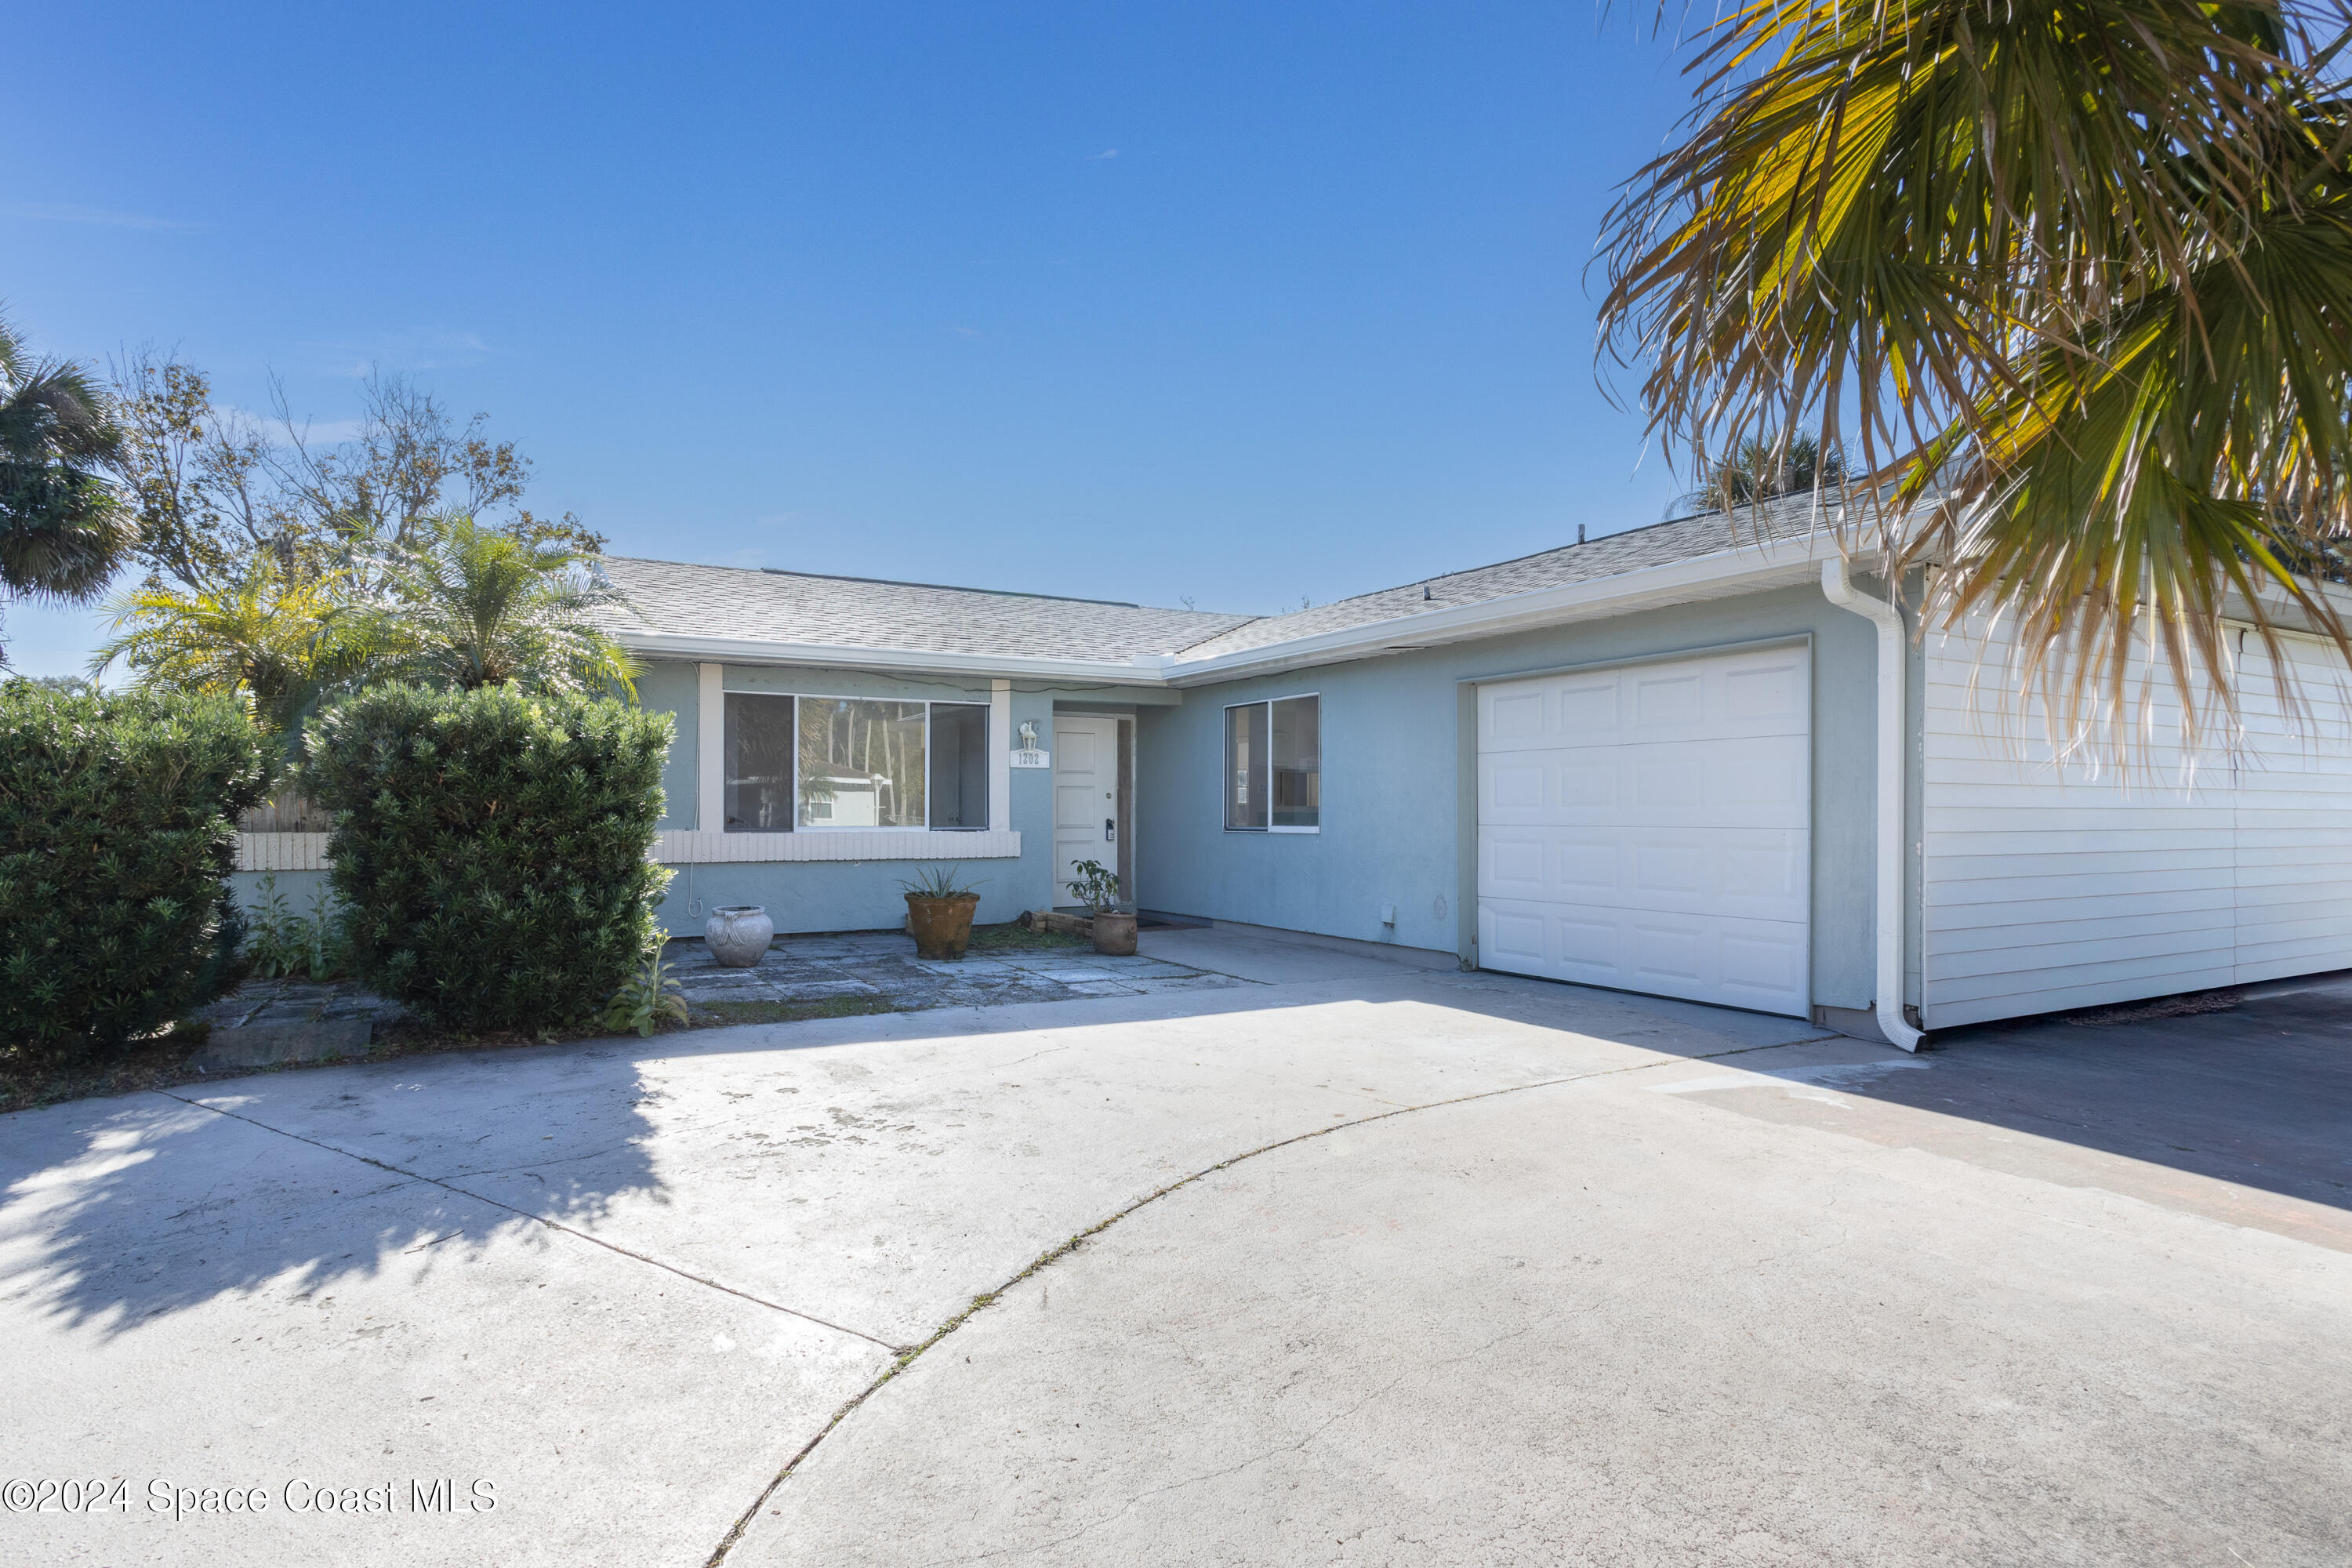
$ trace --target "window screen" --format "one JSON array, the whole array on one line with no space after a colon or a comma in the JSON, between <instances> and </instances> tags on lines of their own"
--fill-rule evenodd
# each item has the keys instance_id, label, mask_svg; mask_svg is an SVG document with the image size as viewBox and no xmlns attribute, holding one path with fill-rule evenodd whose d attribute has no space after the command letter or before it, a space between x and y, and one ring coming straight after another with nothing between
<instances>
[{"instance_id":1,"label":"window screen","mask_svg":"<svg viewBox=\"0 0 2352 1568\"><path fill-rule=\"evenodd\" d=\"M1267 826L1267 706L1262 702L1226 709L1225 826L1229 829L1262 829Z\"/></svg>"},{"instance_id":2,"label":"window screen","mask_svg":"<svg viewBox=\"0 0 2352 1568\"><path fill-rule=\"evenodd\" d=\"M799 825L807 827L921 827L925 826L926 732L925 703L813 698L798 699Z\"/></svg>"},{"instance_id":3,"label":"window screen","mask_svg":"<svg viewBox=\"0 0 2352 1568\"><path fill-rule=\"evenodd\" d=\"M788 696L729 693L724 698L723 724L725 832L776 832L792 830L794 815L792 805L793 699Z\"/></svg>"},{"instance_id":4,"label":"window screen","mask_svg":"<svg viewBox=\"0 0 2352 1568\"><path fill-rule=\"evenodd\" d=\"M988 710L987 706L936 703L930 705L929 825L932 829L984 829L989 826L988 784Z\"/></svg>"},{"instance_id":5,"label":"window screen","mask_svg":"<svg viewBox=\"0 0 2352 1568\"><path fill-rule=\"evenodd\" d=\"M1269 742L1271 826L1277 828L1311 828L1319 826L1319 699L1314 695L1272 701Z\"/></svg>"}]
</instances>

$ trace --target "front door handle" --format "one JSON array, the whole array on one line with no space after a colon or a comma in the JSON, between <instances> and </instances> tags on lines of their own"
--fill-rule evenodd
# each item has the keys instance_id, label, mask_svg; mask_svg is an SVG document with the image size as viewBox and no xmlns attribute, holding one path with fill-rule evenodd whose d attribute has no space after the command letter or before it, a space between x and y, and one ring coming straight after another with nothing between
<instances>
[{"instance_id":1,"label":"front door handle","mask_svg":"<svg viewBox=\"0 0 2352 1568\"><path fill-rule=\"evenodd\" d=\"M1105 842L1116 842L1116 824L1114 818L1106 818L1105 825Z\"/></svg>"}]
</instances>

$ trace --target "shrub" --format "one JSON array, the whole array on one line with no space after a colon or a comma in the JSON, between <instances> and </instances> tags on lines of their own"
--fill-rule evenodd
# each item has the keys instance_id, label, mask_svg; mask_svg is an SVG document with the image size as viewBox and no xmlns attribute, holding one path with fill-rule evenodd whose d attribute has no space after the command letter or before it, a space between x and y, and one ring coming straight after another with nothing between
<instances>
[{"instance_id":1,"label":"shrub","mask_svg":"<svg viewBox=\"0 0 2352 1568\"><path fill-rule=\"evenodd\" d=\"M527 694L510 686L455 692L388 685L342 701L310 726L304 787L335 818L328 850L352 973L431 1023L467 1028L529 1028L588 1022L597 1016L653 941L654 907L670 874L646 859L662 802L660 776L671 720L613 700Z\"/></svg>"},{"instance_id":2,"label":"shrub","mask_svg":"<svg viewBox=\"0 0 2352 1568\"><path fill-rule=\"evenodd\" d=\"M79 695L14 681L0 687L0 1046L62 1062L143 1036L220 994L233 980L236 925L226 879L235 865L235 819L266 797L271 748L234 698L165 694Z\"/></svg>"}]
</instances>

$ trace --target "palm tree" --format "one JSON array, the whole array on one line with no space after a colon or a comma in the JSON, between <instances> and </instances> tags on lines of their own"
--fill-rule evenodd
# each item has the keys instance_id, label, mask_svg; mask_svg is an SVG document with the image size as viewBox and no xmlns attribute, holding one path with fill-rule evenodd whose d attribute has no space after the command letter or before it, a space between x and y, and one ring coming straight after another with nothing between
<instances>
[{"instance_id":1,"label":"palm tree","mask_svg":"<svg viewBox=\"0 0 2352 1568\"><path fill-rule=\"evenodd\" d=\"M538 689L593 694L617 687L634 693L635 661L605 633L599 619L619 603L619 595L593 578L586 559L561 544L532 541L461 514L435 519L419 546L392 558L370 616L383 652L379 667L381 676L468 689L515 682Z\"/></svg>"},{"instance_id":2,"label":"palm tree","mask_svg":"<svg viewBox=\"0 0 2352 1568\"><path fill-rule=\"evenodd\" d=\"M2220 623L2225 605L2271 635L2274 613L2292 607L2352 655L2352 639L2314 576L2344 577L2336 549L2352 531L2352 134L2336 61L2347 36L2314 37L2310 0L2273 6L2175 0L2065 0L2034 8L1958 0L1757 0L1728 16L1696 64L1700 100L1686 138L1640 174L1610 215L1603 345L1646 372L1642 395L1655 431L1709 469L1706 453L1812 429L1823 447L1847 439L1866 489L1842 526L1875 526L1884 543L1930 561L1926 620L2007 609L2027 664L2073 703L2096 695L2121 727L2127 667L2155 648L2190 707L2201 674L2231 703Z\"/></svg>"},{"instance_id":3,"label":"palm tree","mask_svg":"<svg viewBox=\"0 0 2352 1568\"><path fill-rule=\"evenodd\" d=\"M1839 493L1845 478L1843 450L1833 443L1825 451L1818 439L1811 436L1794 435L1782 438L1750 438L1741 441L1731 455L1716 462L1709 472L1706 497L1714 505L1726 508L1749 504L1787 495L1818 491Z\"/></svg>"},{"instance_id":4,"label":"palm tree","mask_svg":"<svg viewBox=\"0 0 2352 1568\"><path fill-rule=\"evenodd\" d=\"M338 578L288 579L271 552L255 554L244 577L221 588L179 590L149 584L109 603L115 634L100 646L91 663L96 675L119 659L126 660L143 684L244 697L257 722L293 744L303 714L334 689L359 679L382 657L370 623L341 604Z\"/></svg>"},{"instance_id":5,"label":"palm tree","mask_svg":"<svg viewBox=\"0 0 2352 1568\"><path fill-rule=\"evenodd\" d=\"M20 335L0 320L0 588L27 596L84 602L100 593L137 541L136 522L96 469L120 441L110 404L87 374L75 364L35 359Z\"/></svg>"}]
</instances>

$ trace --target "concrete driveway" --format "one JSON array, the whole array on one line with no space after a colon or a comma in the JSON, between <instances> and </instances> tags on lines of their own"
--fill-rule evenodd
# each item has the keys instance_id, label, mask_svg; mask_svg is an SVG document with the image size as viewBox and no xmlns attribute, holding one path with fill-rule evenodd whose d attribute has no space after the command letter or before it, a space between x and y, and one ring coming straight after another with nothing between
<instances>
[{"instance_id":1,"label":"concrete driveway","mask_svg":"<svg viewBox=\"0 0 2352 1568\"><path fill-rule=\"evenodd\" d=\"M2229 1014L2107 1027L1978 1031L1918 1058L1759 1016L1189 931L1146 938L1159 955L1248 982L1225 990L927 1012L299 1072L0 1119L0 1322L9 1416L0 1426L0 1561L124 1563L2327 1563L2351 1562L2352 1036L2335 992L2277 994Z\"/></svg>"}]
</instances>

